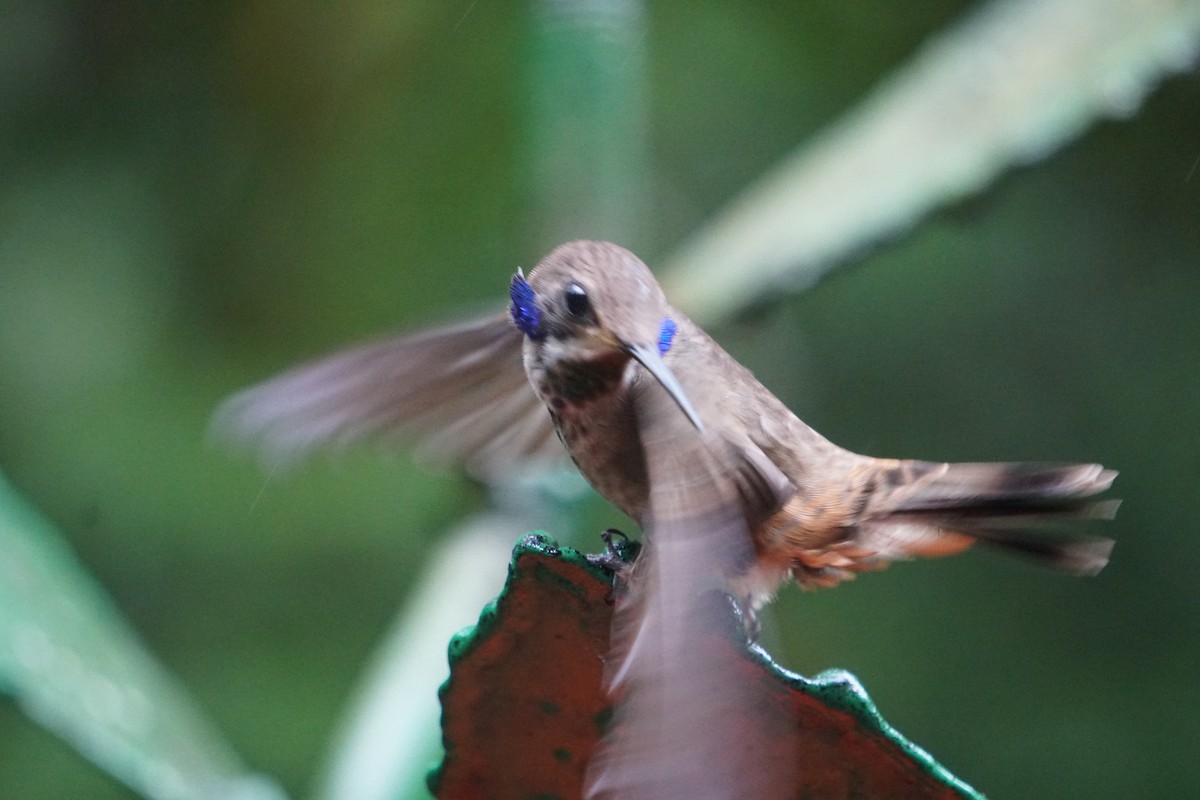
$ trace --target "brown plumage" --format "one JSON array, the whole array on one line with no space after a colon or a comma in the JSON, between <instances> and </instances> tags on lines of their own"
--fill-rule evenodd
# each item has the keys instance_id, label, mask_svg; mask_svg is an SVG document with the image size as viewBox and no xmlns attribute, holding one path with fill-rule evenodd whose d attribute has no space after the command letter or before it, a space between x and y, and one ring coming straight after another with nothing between
<instances>
[{"instance_id":1,"label":"brown plumage","mask_svg":"<svg viewBox=\"0 0 1200 800\"><path fill-rule=\"evenodd\" d=\"M590 797L747 797L698 766L734 745L700 724L697 715L719 713L714 699L694 709L686 699L712 695L721 678L686 660L686 638L705 588L727 589L751 613L791 578L808 587L828 586L899 559L955 553L977 541L1026 554L1073 573L1094 574L1106 564L1112 541L1088 536L1047 536L1033 530L1053 521L1113 515L1117 503L1094 500L1117 475L1095 464L954 464L866 457L837 447L805 424L688 318L670 306L647 267L630 252L609 243L571 242L554 250L526 278L518 272L510 289L510 316L379 342L299 368L235 396L218 412L217 427L230 437L257 443L275 460L287 460L326 446L419 437L432 457L464 464L482 478L494 478L520 462L550 455L554 430L589 483L643 527L647 553L628 577L632 588L618 609L610 678L614 696L621 698L618 741L609 741L591 772ZM756 774L763 784L752 796L774 796L770 788L785 783L778 773L739 761L724 776ZM722 697L738 698L738 687L727 687Z\"/></svg>"}]
</instances>

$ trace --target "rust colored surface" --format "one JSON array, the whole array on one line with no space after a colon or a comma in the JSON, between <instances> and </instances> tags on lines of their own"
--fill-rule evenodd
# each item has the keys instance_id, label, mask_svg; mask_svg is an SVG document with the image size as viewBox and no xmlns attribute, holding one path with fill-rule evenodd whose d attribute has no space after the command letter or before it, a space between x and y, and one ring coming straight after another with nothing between
<instances>
[{"instance_id":1,"label":"rust colored surface","mask_svg":"<svg viewBox=\"0 0 1200 800\"><path fill-rule=\"evenodd\" d=\"M611 714L600 685L609 638L611 576L574 551L559 548L547 537L528 537L516 548L507 586L497 601L485 610L478 627L457 637L451 647L451 677L442 689L444 762L430 777L431 789L440 800L575 800L580 797L584 770ZM695 644L705 658L724 659L742 680L765 682L765 707L750 708L739 718L718 723L738 726L740 737L766 759L787 759L796 766L796 782L778 798L976 798L981 797L884 722L853 676L836 670L809 680L780 669L762 649L746 647L730 626Z\"/></svg>"}]
</instances>

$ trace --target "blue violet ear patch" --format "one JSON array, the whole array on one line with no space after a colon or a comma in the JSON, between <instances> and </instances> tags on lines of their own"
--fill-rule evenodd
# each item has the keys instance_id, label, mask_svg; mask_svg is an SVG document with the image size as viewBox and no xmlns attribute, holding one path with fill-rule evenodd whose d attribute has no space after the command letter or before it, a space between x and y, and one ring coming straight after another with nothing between
<instances>
[{"instance_id":1,"label":"blue violet ear patch","mask_svg":"<svg viewBox=\"0 0 1200 800\"><path fill-rule=\"evenodd\" d=\"M677 325L671 318L664 318L661 324L657 344L660 356L665 355L671 348L677 329Z\"/></svg>"},{"instance_id":2,"label":"blue violet ear patch","mask_svg":"<svg viewBox=\"0 0 1200 800\"><path fill-rule=\"evenodd\" d=\"M536 294L519 269L514 276L510 285L510 314L517 327L529 338L536 341L544 338L545 333L542 328L540 311L536 304Z\"/></svg>"}]
</instances>

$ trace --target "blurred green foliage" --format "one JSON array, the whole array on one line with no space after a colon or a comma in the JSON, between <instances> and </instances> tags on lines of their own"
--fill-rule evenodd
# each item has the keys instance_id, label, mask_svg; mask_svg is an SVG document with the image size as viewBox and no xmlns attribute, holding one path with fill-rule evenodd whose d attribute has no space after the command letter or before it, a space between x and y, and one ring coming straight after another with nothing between
<instances>
[{"instance_id":1,"label":"blurred green foliage","mask_svg":"<svg viewBox=\"0 0 1200 800\"><path fill-rule=\"evenodd\" d=\"M484 499L466 482L364 452L273 477L204 444L209 412L227 392L308 356L373 332L500 304L511 268L541 257L528 84L531 16L494 3L432 2L343 4L12 1L1 12L0 58L0 465L16 486L67 533L75 550L164 662L198 697L246 761L303 796L345 700L440 530ZM1200 738L1200 612L1193 589L1200 566L1200 511L1192 499L1200 472L1200 169L1200 81L1192 74L1166 82L1129 121L1103 123L1052 159L1008 175L984 195L945 210L803 295L781 300L713 333L809 422L839 444L869 453L947 459L1097 460L1121 470L1115 560L1096 580L1070 580L981 552L942 562L907 564L828 593L783 592L766 641L781 663L808 674L836 665L858 674L887 719L969 782L994 797L1172 797L1197 793L1193 743ZM735 4L660 0L647 5L647 213L634 246L652 265L745 184L853 104L929 36L974 4L946 0L837 2ZM130 798L130 793L0 700L0 797ZM592 500L574 524L586 533L620 521Z\"/></svg>"}]
</instances>

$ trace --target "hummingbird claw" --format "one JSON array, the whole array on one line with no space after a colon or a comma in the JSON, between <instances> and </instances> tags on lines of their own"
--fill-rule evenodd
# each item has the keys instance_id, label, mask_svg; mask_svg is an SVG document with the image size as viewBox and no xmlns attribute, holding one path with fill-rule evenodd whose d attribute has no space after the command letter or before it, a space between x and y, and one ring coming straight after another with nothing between
<instances>
[{"instance_id":1,"label":"hummingbird claw","mask_svg":"<svg viewBox=\"0 0 1200 800\"><path fill-rule=\"evenodd\" d=\"M629 536L618 529L614 528L608 528L600 533L600 537L605 544L607 549L617 555L621 554L618 552L614 552L618 546L614 542L614 537L620 537L626 544L630 542Z\"/></svg>"},{"instance_id":2,"label":"hummingbird claw","mask_svg":"<svg viewBox=\"0 0 1200 800\"><path fill-rule=\"evenodd\" d=\"M614 528L610 528L601 532L600 536L605 545L605 552L587 555L588 562L618 575L624 573L637 557L641 548L640 543L633 541L623 532Z\"/></svg>"}]
</instances>

